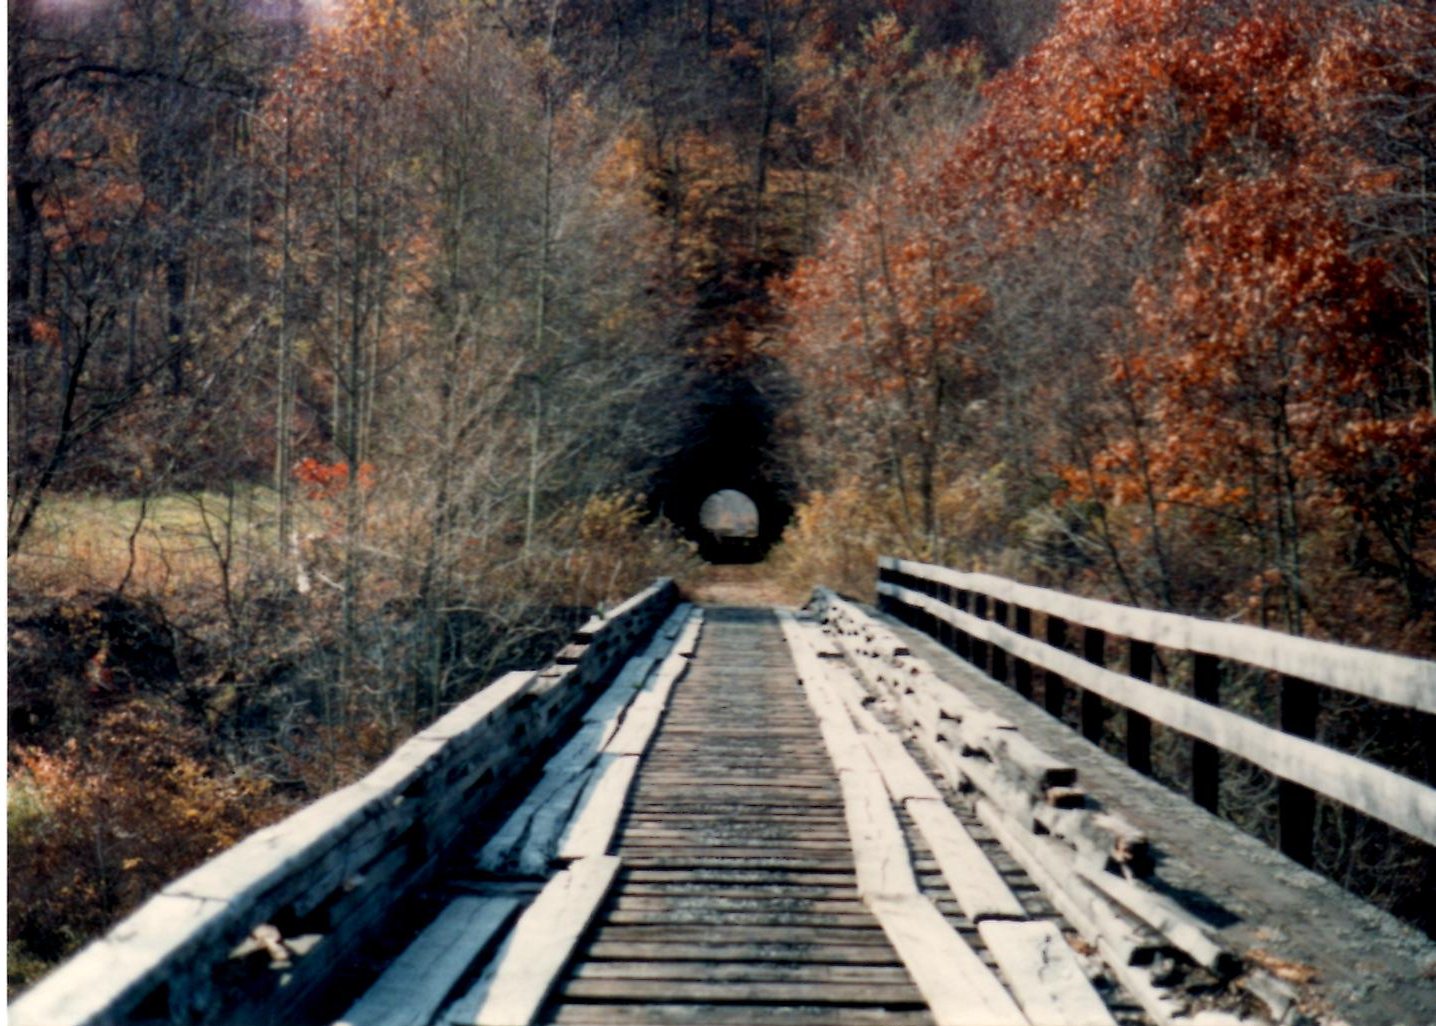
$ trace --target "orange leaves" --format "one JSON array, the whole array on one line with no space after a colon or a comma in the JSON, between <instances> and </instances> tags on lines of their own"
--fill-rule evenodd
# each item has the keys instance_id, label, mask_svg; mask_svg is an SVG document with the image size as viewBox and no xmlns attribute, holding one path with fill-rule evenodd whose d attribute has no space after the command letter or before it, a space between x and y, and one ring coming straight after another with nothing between
<instances>
[{"instance_id":1,"label":"orange leaves","mask_svg":"<svg viewBox=\"0 0 1436 1026\"><path fill-rule=\"evenodd\" d=\"M201 734L167 705L144 700L131 700L103 715L94 733L51 753L37 748L12 749L8 872L12 898L8 916L12 938L21 938L32 956L54 961L83 938L96 934L155 889L274 817L280 809L263 784L231 775L205 761Z\"/></svg>"},{"instance_id":2,"label":"orange leaves","mask_svg":"<svg viewBox=\"0 0 1436 1026\"><path fill-rule=\"evenodd\" d=\"M40 344L53 347L58 346L61 340L60 332L53 319L36 316L30 318L28 324L31 335Z\"/></svg>"},{"instance_id":3,"label":"orange leaves","mask_svg":"<svg viewBox=\"0 0 1436 1026\"><path fill-rule=\"evenodd\" d=\"M832 227L819 257L803 264L788 284L794 371L882 444L893 461L943 434L922 420L929 402L961 397L945 424L959 423L971 397L1000 397L1017 427L1007 442L1029 443L1051 461L1056 494L1117 513L1113 533L1143 550L1129 555L1167 575L1175 534L1220 532L1232 559L1250 559L1231 580L1254 581L1276 565L1273 587L1287 588L1289 622L1300 623L1301 565L1314 532L1332 531L1332 510L1344 506L1375 518L1409 580L1425 579L1415 552L1436 503L1436 441L1428 421L1430 358L1421 348L1424 287L1412 267L1429 266L1429 204L1412 169L1429 156L1429 105L1412 105L1436 83L1436 19L1418 3L1357 6L1326 0L1098 0L1066 6L1046 40L984 88L985 106L961 129L913 142ZM990 441L949 428L954 460Z\"/></svg>"},{"instance_id":4,"label":"orange leaves","mask_svg":"<svg viewBox=\"0 0 1436 1026\"><path fill-rule=\"evenodd\" d=\"M346 461L325 464L311 457L307 457L294 466L293 477L304 486L307 497L312 500L333 500L347 489L349 481L349 467ZM375 478L375 468L371 463L365 462L359 465L357 483L360 489L366 491L372 488Z\"/></svg>"},{"instance_id":5,"label":"orange leaves","mask_svg":"<svg viewBox=\"0 0 1436 1026\"><path fill-rule=\"evenodd\" d=\"M131 227L147 204L143 186L134 181L108 175L75 180L68 191L56 190L48 194L41 205L44 236L57 256L79 248L104 247L116 231Z\"/></svg>"}]
</instances>

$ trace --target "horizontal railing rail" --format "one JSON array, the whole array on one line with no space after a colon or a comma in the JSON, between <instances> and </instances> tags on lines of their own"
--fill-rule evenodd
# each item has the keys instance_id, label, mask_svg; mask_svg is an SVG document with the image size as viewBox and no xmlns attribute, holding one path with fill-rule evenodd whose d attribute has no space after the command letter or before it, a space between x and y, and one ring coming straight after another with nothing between
<instances>
[{"instance_id":1,"label":"horizontal railing rail","mask_svg":"<svg viewBox=\"0 0 1436 1026\"><path fill-rule=\"evenodd\" d=\"M1362 650L1260 629L1075 597L985 574L968 573L885 556L879 562L879 605L915 626L928 628L962 657L1000 680L1009 679L1024 697L1034 698L1034 674L1041 672L1042 698L1047 710L1060 718L1071 687L1080 690L1080 726L1087 739L1100 743L1104 732L1104 700L1126 710L1125 754L1132 768L1151 774L1151 724L1156 723L1192 738L1192 798L1201 806L1217 811L1221 751L1237 756L1278 777L1278 847L1299 862L1311 864L1317 793L1431 844L1436 844L1436 789L1423 782L1315 741L1320 685L1428 716L1436 712L1436 662ZM1274 674L1279 678L1280 726L1272 727L1220 705L1223 664ZM1173 658L1190 658L1191 695L1152 683L1159 650ZM1126 644L1126 673L1107 667L1109 643ZM1041 638L1034 629L1034 613L1043 619Z\"/></svg>"},{"instance_id":2,"label":"horizontal railing rail","mask_svg":"<svg viewBox=\"0 0 1436 1026\"><path fill-rule=\"evenodd\" d=\"M609 613L585 623L554 663L543 670L505 674L405 743L372 773L253 835L174 882L31 989L8 1008L14 1026L72 1026L138 1022L186 1023L302 1021L302 1009L320 993L332 971L363 948L406 897L426 885L454 842L551 751L598 688L678 600L675 583L664 578Z\"/></svg>"}]
</instances>

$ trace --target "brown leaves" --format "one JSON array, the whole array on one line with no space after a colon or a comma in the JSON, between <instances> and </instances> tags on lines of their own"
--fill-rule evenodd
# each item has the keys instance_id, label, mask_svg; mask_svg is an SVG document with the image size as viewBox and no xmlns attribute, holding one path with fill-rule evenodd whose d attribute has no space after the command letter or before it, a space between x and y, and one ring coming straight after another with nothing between
<instances>
[{"instance_id":1,"label":"brown leaves","mask_svg":"<svg viewBox=\"0 0 1436 1026\"><path fill-rule=\"evenodd\" d=\"M149 699L133 699L103 715L95 731L54 752L24 747L12 751L8 876L11 899L8 914L10 937L32 957L55 960L86 937L98 933L164 883L277 817L283 810L261 782L239 778L208 764L199 734L170 705Z\"/></svg>"}]
</instances>

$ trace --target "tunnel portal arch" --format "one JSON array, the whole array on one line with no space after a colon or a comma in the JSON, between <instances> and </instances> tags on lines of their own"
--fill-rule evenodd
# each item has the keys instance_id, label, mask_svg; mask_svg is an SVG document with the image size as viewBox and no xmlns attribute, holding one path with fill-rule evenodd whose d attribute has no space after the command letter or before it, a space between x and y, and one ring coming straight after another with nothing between
<instances>
[{"instance_id":1,"label":"tunnel portal arch","mask_svg":"<svg viewBox=\"0 0 1436 1026\"><path fill-rule=\"evenodd\" d=\"M750 380L729 377L711 379L694 391L705 398L691 409L682 445L656 473L650 493L650 508L668 518L687 538L697 544L701 557L713 563L760 562L781 536L793 513L793 473L782 453L785 447L776 435L773 389L759 390ZM737 492L751 505L756 522L752 533L715 532L704 525L703 507L709 499L722 492Z\"/></svg>"}]
</instances>

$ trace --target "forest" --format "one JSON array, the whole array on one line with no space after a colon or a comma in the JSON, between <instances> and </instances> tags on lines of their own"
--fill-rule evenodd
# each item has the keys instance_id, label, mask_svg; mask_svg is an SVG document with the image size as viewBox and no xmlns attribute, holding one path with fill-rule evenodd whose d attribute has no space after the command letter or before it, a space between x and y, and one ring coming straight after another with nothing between
<instances>
[{"instance_id":1,"label":"forest","mask_svg":"<svg viewBox=\"0 0 1436 1026\"><path fill-rule=\"evenodd\" d=\"M697 523L702 500L723 487L744 490L760 510L759 572L800 597L816 581L869 598L880 552L981 570L1084 594L1422 656L1436 657L1436 18L1425 0L670 0L10 0L8 11L8 984L12 995L184 869L362 772L498 671L540 663L574 624L661 574L689 578L717 554ZM1378 902L1412 918L1421 855L1351 837L1341 869ZM1431 747L1407 736L1393 763L1432 780ZM1333 712L1328 730L1384 719L1365 708Z\"/></svg>"}]
</instances>

